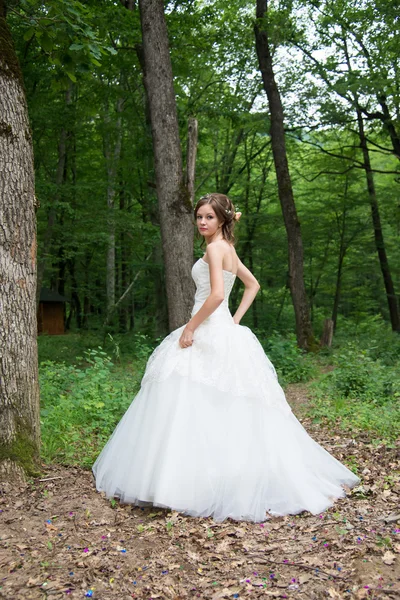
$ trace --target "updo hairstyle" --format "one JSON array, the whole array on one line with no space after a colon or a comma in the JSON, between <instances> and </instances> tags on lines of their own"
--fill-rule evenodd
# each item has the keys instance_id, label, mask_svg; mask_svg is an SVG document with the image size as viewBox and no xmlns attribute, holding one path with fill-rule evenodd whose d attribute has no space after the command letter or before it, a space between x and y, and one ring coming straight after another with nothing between
<instances>
[{"instance_id":1,"label":"updo hairstyle","mask_svg":"<svg viewBox=\"0 0 400 600\"><path fill-rule=\"evenodd\" d=\"M235 239L233 231L236 221L239 220L241 213L235 212L235 208L231 200L226 195L218 193L211 193L203 196L199 199L195 207L194 212L195 221L197 218L197 213L200 207L209 204L213 209L219 222L222 223L222 232L224 239L230 243L235 244Z\"/></svg>"}]
</instances>

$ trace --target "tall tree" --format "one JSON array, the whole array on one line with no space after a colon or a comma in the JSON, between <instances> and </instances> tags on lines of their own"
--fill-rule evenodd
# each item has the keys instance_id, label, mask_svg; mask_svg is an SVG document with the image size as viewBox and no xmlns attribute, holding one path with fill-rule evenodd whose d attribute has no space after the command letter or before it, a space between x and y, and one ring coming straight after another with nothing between
<instances>
[{"instance_id":1,"label":"tall tree","mask_svg":"<svg viewBox=\"0 0 400 600\"><path fill-rule=\"evenodd\" d=\"M311 322L309 309L304 280L303 247L299 220L297 215L287 157L285 135L283 109L280 94L275 77L269 37L266 22L268 6L267 0L257 0L256 11L256 20L254 27L258 60L264 86L268 99L270 114L270 130L272 150L277 178L278 192L288 239L289 284L295 313L297 342L300 348L310 349L315 343Z\"/></svg>"},{"instance_id":2,"label":"tall tree","mask_svg":"<svg viewBox=\"0 0 400 600\"><path fill-rule=\"evenodd\" d=\"M366 179L368 194L371 210L375 244L378 256L386 293L391 323L393 331L400 332L400 316L398 299L395 290L392 276L387 254L376 191L375 184L365 130L363 117L357 92L349 90L353 97L357 117L358 131L360 142L360 146L363 156ZM353 71L350 59L347 40L343 31L343 44L347 67L350 75Z\"/></svg>"},{"instance_id":3,"label":"tall tree","mask_svg":"<svg viewBox=\"0 0 400 600\"><path fill-rule=\"evenodd\" d=\"M25 473L37 470L40 437L39 420L39 396L36 337L37 333L35 296L36 292L36 237L34 171L32 141L21 71L6 20L6 0L0 0L0 203L1 221L0 244L0 269L1 275L0 298L0 344L2 349L0 357L0 475L1 479L22 480Z\"/></svg>"},{"instance_id":4,"label":"tall tree","mask_svg":"<svg viewBox=\"0 0 400 600\"><path fill-rule=\"evenodd\" d=\"M153 141L155 172L166 280L169 322L170 329L175 329L188 320L192 306L193 281L191 277L194 226L190 198L184 179L177 113L167 28L162 0L140 0L139 4L140 10L144 60L144 78L150 115Z\"/></svg>"}]
</instances>

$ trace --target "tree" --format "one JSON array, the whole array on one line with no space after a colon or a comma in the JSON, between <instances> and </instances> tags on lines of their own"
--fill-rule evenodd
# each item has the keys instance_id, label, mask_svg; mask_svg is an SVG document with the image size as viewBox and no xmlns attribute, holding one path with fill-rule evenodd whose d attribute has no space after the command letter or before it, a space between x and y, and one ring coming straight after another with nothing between
<instances>
[{"instance_id":1,"label":"tree","mask_svg":"<svg viewBox=\"0 0 400 600\"><path fill-rule=\"evenodd\" d=\"M0 0L0 204L2 226L0 237L0 269L1 273L0 304L0 340L2 350L0 360L0 476L8 480L22 480L25 474L37 471L40 435L39 422L39 393L37 360L36 288L36 238L34 172L32 141L22 76L6 19L5 0Z\"/></svg>"},{"instance_id":2,"label":"tree","mask_svg":"<svg viewBox=\"0 0 400 600\"><path fill-rule=\"evenodd\" d=\"M319 4L314 10L319 17L314 24L318 37L314 33L312 45L304 40L296 43L311 63L311 70L325 85L329 93L335 94L344 102L332 107L330 118L338 123L348 121L351 126L354 118L351 113L355 112L356 132L362 154L362 161L358 152L348 157L349 162L364 170L371 212L375 245L384 284L391 324L393 331L400 332L400 318L399 303L389 262L370 153L369 143L374 150L389 152L387 149L369 139L365 123L365 115L369 121L380 120L383 124L381 137L389 135L393 149L393 154L399 158L399 138L395 121L389 114L396 108L395 95L383 90L395 90L397 71L389 67L393 51L393 25L390 21L390 14L380 14L385 35L367 27L372 15L378 16L382 8L379 3L368 6L368 17L352 0L348 0L340 9L329 4ZM320 49L325 43L335 48L334 59L319 60L312 54L316 47ZM332 157L338 158L338 153L332 153Z\"/></svg>"},{"instance_id":3,"label":"tree","mask_svg":"<svg viewBox=\"0 0 400 600\"><path fill-rule=\"evenodd\" d=\"M257 53L264 86L268 98L271 124L270 130L272 149L277 178L279 199L281 204L288 240L289 284L295 313L297 342L300 348L309 349L314 345L314 340L304 280L303 249L300 226L295 204L287 157L285 137L283 108L279 91L275 78L269 38L265 20L267 13L267 0L257 0L256 13L257 20L254 26Z\"/></svg>"},{"instance_id":4,"label":"tree","mask_svg":"<svg viewBox=\"0 0 400 600\"><path fill-rule=\"evenodd\" d=\"M154 155L154 161L166 279L169 321L170 329L175 329L188 320L192 306L192 298L189 292L194 289L191 275L194 228L190 195L184 182L179 131L167 29L162 0L139 0L140 9L144 60L144 78L151 121Z\"/></svg>"}]
</instances>

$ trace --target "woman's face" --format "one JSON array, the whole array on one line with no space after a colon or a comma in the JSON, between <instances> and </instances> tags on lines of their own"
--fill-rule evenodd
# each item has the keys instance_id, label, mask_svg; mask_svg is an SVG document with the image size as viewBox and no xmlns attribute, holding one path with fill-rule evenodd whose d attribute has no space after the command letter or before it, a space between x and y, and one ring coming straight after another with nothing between
<instances>
[{"instance_id":1,"label":"woman's face","mask_svg":"<svg viewBox=\"0 0 400 600\"><path fill-rule=\"evenodd\" d=\"M209 204L204 204L198 209L196 217L196 223L199 233L203 236L207 238L213 237L217 233L220 223L211 205Z\"/></svg>"}]
</instances>

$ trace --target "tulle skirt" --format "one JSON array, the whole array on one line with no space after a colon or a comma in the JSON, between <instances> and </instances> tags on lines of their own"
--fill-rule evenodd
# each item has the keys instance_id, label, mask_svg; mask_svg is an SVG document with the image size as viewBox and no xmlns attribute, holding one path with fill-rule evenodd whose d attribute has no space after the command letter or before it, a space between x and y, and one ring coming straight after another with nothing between
<instances>
[{"instance_id":1,"label":"tulle skirt","mask_svg":"<svg viewBox=\"0 0 400 600\"><path fill-rule=\"evenodd\" d=\"M342 483L352 488L360 479L312 439L291 411L272 365L254 334L246 327L210 319L196 330L193 346L182 350L178 343L183 327L171 332L153 353L148 362L140 390L116 428L93 466L97 490L105 492L107 497L118 497L124 503L167 507L195 517L212 516L216 522L228 519L264 522L268 515L296 514L306 510L316 515L332 505L335 499L345 495Z\"/></svg>"}]
</instances>

